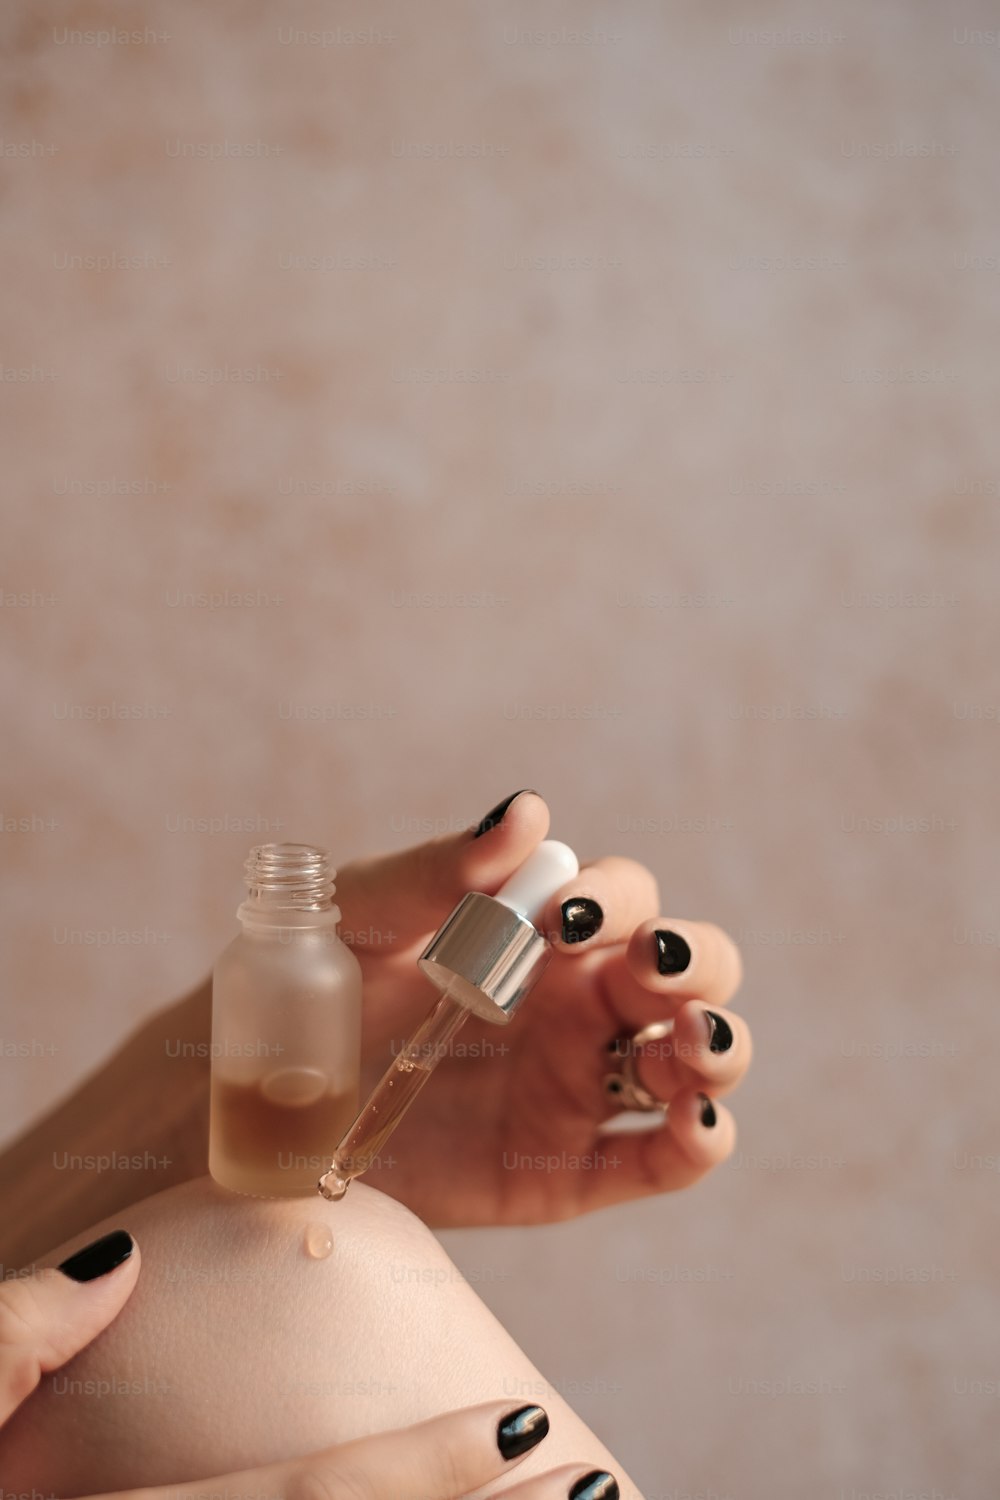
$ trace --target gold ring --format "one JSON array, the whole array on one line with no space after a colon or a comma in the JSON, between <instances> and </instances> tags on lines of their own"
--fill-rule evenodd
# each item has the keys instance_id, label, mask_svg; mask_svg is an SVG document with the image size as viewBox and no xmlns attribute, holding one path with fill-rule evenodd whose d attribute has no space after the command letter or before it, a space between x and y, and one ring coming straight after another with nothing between
<instances>
[{"instance_id":1,"label":"gold ring","mask_svg":"<svg viewBox=\"0 0 1000 1500\"><path fill-rule=\"evenodd\" d=\"M622 1109L665 1114L669 1106L667 1101L659 1100L642 1085L638 1075L638 1051L643 1045L663 1039L673 1031L674 1020L653 1022L634 1033L622 1033L607 1045L607 1052L618 1061L620 1070L605 1075L603 1082L604 1090L609 1099Z\"/></svg>"}]
</instances>

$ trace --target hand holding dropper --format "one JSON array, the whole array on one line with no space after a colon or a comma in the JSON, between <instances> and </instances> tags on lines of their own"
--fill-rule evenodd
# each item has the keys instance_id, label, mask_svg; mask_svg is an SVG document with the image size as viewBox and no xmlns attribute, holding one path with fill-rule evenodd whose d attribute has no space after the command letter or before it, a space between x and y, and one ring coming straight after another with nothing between
<instances>
[{"instance_id":1,"label":"hand holding dropper","mask_svg":"<svg viewBox=\"0 0 1000 1500\"><path fill-rule=\"evenodd\" d=\"M544 972L553 952L548 941L533 924L551 896L580 870L573 850L557 841L544 840L492 898L478 891L466 894L417 960L420 968L442 992L439 999L389 1067L337 1147L330 1167L319 1180L318 1192L332 1202L343 1197L352 1179L368 1170L471 1012L494 1024L507 1025L521 1001Z\"/></svg>"}]
</instances>

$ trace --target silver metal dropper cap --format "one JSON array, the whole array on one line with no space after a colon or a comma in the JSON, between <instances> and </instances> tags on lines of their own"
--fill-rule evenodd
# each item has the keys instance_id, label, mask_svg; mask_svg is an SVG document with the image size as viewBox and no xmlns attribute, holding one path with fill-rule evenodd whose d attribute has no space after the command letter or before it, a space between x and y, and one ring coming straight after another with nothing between
<instances>
[{"instance_id":1,"label":"silver metal dropper cap","mask_svg":"<svg viewBox=\"0 0 1000 1500\"><path fill-rule=\"evenodd\" d=\"M548 941L533 923L551 896L580 870L576 855L564 844L546 839L493 897L473 891L461 900L418 959L419 967L442 991L486 1021L505 1025L547 967L552 951Z\"/></svg>"}]
</instances>

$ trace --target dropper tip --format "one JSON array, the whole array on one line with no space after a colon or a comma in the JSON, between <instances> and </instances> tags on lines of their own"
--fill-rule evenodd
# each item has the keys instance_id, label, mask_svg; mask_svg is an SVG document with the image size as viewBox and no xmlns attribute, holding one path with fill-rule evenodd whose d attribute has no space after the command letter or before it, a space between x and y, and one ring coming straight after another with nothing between
<instances>
[{"instance_id":1,"label":"dropper tip","mask_svg":"<svg viewBox=\"0 0 1000 1500\"><path fill-rule=\"evenodd\" d=\"M317 1186L317 1192L328 1201L340 1201L345 1195L351 1180L342 1177L335 1169L332 1168L319 1179Z\"/></svg>"}]
</instances>

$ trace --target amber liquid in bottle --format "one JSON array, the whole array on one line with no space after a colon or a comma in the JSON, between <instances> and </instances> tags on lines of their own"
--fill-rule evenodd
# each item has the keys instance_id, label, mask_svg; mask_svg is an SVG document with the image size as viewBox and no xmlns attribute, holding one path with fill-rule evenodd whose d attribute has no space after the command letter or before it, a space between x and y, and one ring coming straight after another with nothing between
<instances>
[{"instance_id":1,"label":"amber liquid in bottle","mask_svg":"<svg viewBox=\"0 0 1000 1500\"><path fill-rule=\"evenodd\" d=\"M338 1140L354 1118L359 1106L358 1089L337 1094L327 1091L298 1100L293 1097L268 1097L268 1077L252 1085L235 1084L219 1079L213 1081L211 1096L212 1115L221 1145L215 1165L233 1190L261 1196L288 1196L314 1192L316 1178L329 1165L330 1142Z\"/></svg>"}]
</instances>

